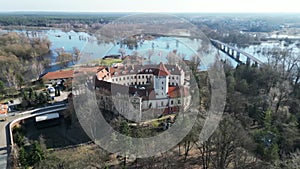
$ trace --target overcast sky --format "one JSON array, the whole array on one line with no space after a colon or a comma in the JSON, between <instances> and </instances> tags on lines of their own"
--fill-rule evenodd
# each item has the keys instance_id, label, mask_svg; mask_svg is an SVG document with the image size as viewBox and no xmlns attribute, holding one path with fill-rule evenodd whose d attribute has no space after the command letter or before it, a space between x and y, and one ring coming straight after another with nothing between
<instances>
[{"instance_id":1,"label":"overcast sky","mask_svg":"<svg viewBox=\"0 0 300 169\"><path fill-rule=\"evenodd\" d=\"M212 13L219 12L221 13L226 12L251 12L256 13L265 12L269 13L272 12L299 13L300 9L299 0L0 0L0 12L13 11L55 11L78 12L214 12Z\"/></svg>"}]
</instances>

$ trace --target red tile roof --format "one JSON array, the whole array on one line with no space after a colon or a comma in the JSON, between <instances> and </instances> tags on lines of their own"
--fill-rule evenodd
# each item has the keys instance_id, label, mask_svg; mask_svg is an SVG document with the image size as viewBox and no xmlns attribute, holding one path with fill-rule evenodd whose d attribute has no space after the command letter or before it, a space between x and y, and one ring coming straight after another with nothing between
<instances>
[{"instance_id":1,"label":"red tile roof","mask_svg":"<svg viewBox=\"0 0 300 169\"><path fill-rule=\"evenodd\" d=\"M108 79L111 77L109 71L108 73L108 68L101 68L103 69L99 69L97 73L97 77L99 80L103 80Z\"/></svg>"},{"instance_id":2,"label":"red tile roof","mask_svg":"<svg viewBox=\"0 0 300 169\"><path fill-rule=\"evenodd\" d=\"M183 96L188 96L189 94L188 88L186 87L181 88L176 86L170 86L168 90L168 94L170 98L177 98Z\"/></svg>"},{"instance_id":3,"label":"red tile roof","mask_svg":"<svg viewBox=\"0 0 300 169\"><path fill-rule=\"evenodd\" d=\"M42 78L47 80L64 79L72 78L77 75L83 75L91 73L93 73L95 74L105 68L107 67L103 66L99 66L101 67L95 66L97 67L80 67L73 70L62 70L53 72L49 72L45 74Z\"/></svg>"},{"instance_id":4,"label":"red tile roof","mask_svg":"<svg viewBox=\"0 0 300 169\"><path fill-rule=\"evenodd\" d=\"M49 72L42 77L44 79L49 80L62 79L73 78L74 74L74 70L62 70L54 72Z\"/></svg>"},{"instance_id":5,"label":"red tile roof","mask_svg":"<svg viewBox=\"0 0 300 169\"><path fill-rule=\"evenodd\" d=\"M168 92L169 97L171 98L175 98L180 97L180 91L178 87L171 87L170 85Z\"/></svg>"},{"instance_id":6,"label":"red tile roof","mask_svg":"<svg viewBox=\"0 0 300 169\"><path fill-rule=\"evenodd\" d=\"M0 114L7 114L8 110L8 105L0 105Z\"/></svg>"},{"instance_id":7,"label":"red tile roof","mask_svg":"<svg viewBox=\"0 0 300 169\"><path fill-rule=\"evenodd\" d=\"M159 76L166 76L170 75L170 73L162 62L160 62L159 66L158 70L159 69L158 77Z\"/></svg>"}]
</instances>

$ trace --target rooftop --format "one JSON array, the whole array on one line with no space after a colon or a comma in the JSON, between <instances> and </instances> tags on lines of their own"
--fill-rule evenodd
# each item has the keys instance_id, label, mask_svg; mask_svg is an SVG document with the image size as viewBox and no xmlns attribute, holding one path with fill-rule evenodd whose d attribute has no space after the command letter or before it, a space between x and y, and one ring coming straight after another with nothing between
<instances>
[{"instance_id":1,"label":"rooftop","mask_svg":"<svg viewBox=\"0 0 300 169\"><path fill-rule=\"evenodd\" d=\"M158 64L160 65L128 65L115 67L111 67L110 66L109 71L113 77L128 75L137 74L152 74L158 76L168 76L172 74L173 75L181 75L181 69L176 65L166 65L162 63Z\"/></svg>"},{"instance_id":2,"label":"rooftop","mask_svg":"<svg viewBox=\"0 0 300 169\"><path fill-rule=\"evenodd\" d=\"M8 110L9 106L8 108L8 105L0 105L0 114L7 114Z\"/></svg>"},{"instance_id":3,"label":"rooftop","mask_svg":"<svg viewBox=\"0 0 300 169\"><path fill-rule=\"evenodd\" d=\"M74 74L74 70L61 70L59 71L53 72L49 72L45 74L42 78L43 79L49 80L62 79L73 78Z\"/></svg>"}]
</instances>

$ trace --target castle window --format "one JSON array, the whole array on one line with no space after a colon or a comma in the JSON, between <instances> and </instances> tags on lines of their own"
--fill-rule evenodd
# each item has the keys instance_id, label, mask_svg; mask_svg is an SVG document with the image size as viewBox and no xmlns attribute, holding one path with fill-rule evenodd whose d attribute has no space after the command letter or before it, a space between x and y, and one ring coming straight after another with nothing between
<instances>
[{"instance_id":1,"label":"castle window","mask_svg":"<svg viewBox=\"0 0 300 169\"><path fill-rule=\"evenodd\" d=\"M181 104L181 100L178 100L178 104Z\"/></svg>"},{"instance_id":2,"label":"castle window","mask_svg":"<svg viewBox=\"0 0 300 169\"><path fill-rule=\"evenodd\" d=\"M173 99L172 101L171 99L171 105L175 104L174 103Z\"/></svg>"},{"instance_id":3,"label":"castle window","mask_svg":"<svg viewBox=\"0 0 300 169\"><path fill-rule=\"evenodd\" d=\"M125 80L125 77L123 77L123 80Z\"/></svg>"}]
</instances>

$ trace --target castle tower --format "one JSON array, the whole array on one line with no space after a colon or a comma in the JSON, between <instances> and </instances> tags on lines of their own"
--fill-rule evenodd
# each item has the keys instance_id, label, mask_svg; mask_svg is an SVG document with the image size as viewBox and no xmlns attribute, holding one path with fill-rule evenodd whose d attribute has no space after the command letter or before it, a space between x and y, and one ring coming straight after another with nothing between
<instances>
[{"instance_id":1,"label":"castle tower","mask_svg":"<svg viewBox=\"0 0 300 169\"><path fill-rule=\"evenodd\" d=\"M155 72L154 77L154 89L156 94L156 98L163 98L167 97L168 90L169 84L169 79L170 73L162 62L159 65L157 72Z\"/></svg>"}]
</instances>

